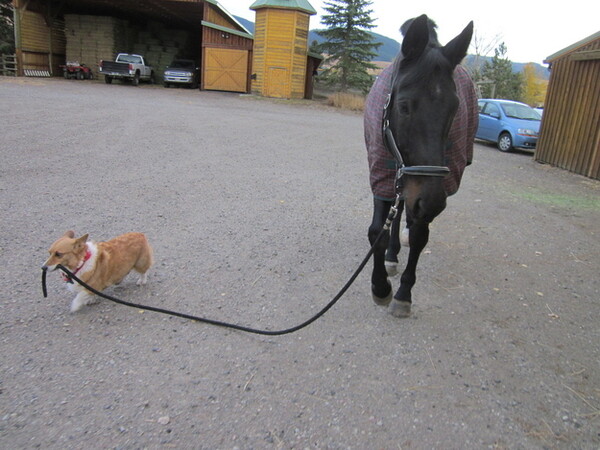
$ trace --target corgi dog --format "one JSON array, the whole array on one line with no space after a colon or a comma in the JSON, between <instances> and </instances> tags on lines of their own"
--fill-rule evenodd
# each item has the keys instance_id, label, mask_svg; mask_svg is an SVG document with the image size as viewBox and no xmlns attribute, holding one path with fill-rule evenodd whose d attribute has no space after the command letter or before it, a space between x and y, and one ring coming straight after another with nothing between
<instances>
[{"instance_id":1,"label":"corgi dog","mask_svg":"<svg viewBox=\"0 0 600 450\"><path fill-rule=\"evenodd\" d=\"M49 257L41 269L51 271L56 270L58 264L64 266L80 279L96 290L101 291L110 286L119 284L132 269L141 274L136 284L141 285L147 283L147 272L153 263L153 251L144 234L135 232L123 234L109 241L95 243L88 240L88 233L76 239L74 231L67 231L64 235L54 242L49 249ZM76 297L72 301L70 309L72 313L94 302L94 295L90 292L63 274L63 278L72 291L78 292Z\"/></svg>"}]
</instances>

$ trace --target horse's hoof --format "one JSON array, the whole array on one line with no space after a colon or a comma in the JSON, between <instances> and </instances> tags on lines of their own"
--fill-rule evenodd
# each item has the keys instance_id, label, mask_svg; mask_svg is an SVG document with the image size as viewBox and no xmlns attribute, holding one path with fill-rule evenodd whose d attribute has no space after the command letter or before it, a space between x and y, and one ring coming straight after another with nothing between
<instances>
[{"instance_id":1,"label":"horse's hoof","mask_svg":"<svg viewBox=\"0 0 600 450\"><path fill-rule=\"evenodd\" d=\"M398 273L398 263L396 262L389 261L385 261L385 266L388 276L396 276Z\"/></svg>"},{"instance_id":2,"label":"horse's hoof","mask_svg":"<svg viewBox=\"0 0 600 450\"><path fill-rule=\"evenodd\" d=\"M389 308L389 312L392 316L400 318L405 318L410 316L411 312L411 303L407 301L401 301L394 298L391 302Z\"/></svg>"},{"instance_id":3,"label":"horse's hoof","mask_svg":"<svg viewBox=\"0 0 600 450\"><path fill-rule=\"evenodd\" d=\"M373 300L377 305L382 306L388 306L390 303L392 299L392 293L393 295L391 283L388 280L387 283L389 287L389 292L386 296L382 297L377 296L375 293L374 284L372 287L372 296Z\"/></svg>"}]
</instances>

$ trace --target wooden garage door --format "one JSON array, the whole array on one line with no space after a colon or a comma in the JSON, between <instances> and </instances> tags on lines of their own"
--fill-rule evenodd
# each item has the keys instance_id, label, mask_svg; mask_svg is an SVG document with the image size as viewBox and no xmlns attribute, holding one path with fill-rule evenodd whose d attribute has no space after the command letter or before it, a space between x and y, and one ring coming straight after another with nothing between
<instances>
[{"instance_id":1,"label":"wooden garage door","mask_svg":"<svg viewBox=\"0 0 600 450\"><path fill-rule=\"evenodd\" d=\"M209 90L218 90L240 92L247 92L248 51L242 50L215 48L205 48L205 62L204 89Z\"/></svg>"}]
</instances>

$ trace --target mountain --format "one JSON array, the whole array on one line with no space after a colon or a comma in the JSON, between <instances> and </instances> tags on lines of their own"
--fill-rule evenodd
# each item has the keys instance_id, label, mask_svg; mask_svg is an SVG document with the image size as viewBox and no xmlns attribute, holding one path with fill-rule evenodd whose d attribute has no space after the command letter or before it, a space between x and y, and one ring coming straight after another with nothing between
<instances>
[{"instance_id":1,"label":"mountain","mask_svg":"<svg viewBox=\"0 0 600 450\"><path fill-rule=\"evenodd\" d=\"M375 38L375 42L379 42L383 44L377 49L378 56L373 60L380 61L384 61L389 62L393 60L398 53L400 49L400 44L395 40L382 35L376 33L370 32L371 35ZM309 30L309 45L316 40L319 44L325 40L317 34L317 30Z\"/></svg>"},{"instance_id":2,"label":"mountain","mask_svg":"<svg viewBox=\"0 0 600 450\"><path fill-rule=\"evenodd\" d=\"M400 50L400 43L395 40L376 33L370 32L374 37L376 42L380 42L383 44L377 49L378 55L373 61L391 62ZM549 73L548 68L540 64L534 63L536 70L536 74L542 79L549 80ZM254 23L250 21L237 16L233 17L252 33L254 33ZM317 34L317 30L309 30L309 46L315 41L321 43L324 39ZM513 72L522 72L527 63L517 63L513 62ZM472 55L468 55L465 63L467 66L474 65L476 56ZM491 61L491 57L481 57L480 65L485 61Z\"/></svg>"},{"instance_id":3,"label":"mountain","mask_svg":"<svg viewBox=\"0 0 600 450\"><path fill-rule=\"evenodd\" d=\"M472 68L477 65L482 66L486 62L490 63L492 61L492 57L478 57L474 55L467 55L464 64L467 68ZM530 63L534 66L537 77L544 80L549 80L550 73L547 67L537 63ZM512 62L512 69L513 73L522 73L525 67L528 63L518 63Z\"/></svg>"},{"instance_id":4,"label":"mountain","mask_svg":"<svg viewBox=\"0 0 600 450\"><path fill-rule=\"evenodd\" d=\"M241 17L237 16L234 15L233 17L248 30L250 31L250 33L254 34L254 22L252 22L248 20Z\"/></svg>"}]
</instances>

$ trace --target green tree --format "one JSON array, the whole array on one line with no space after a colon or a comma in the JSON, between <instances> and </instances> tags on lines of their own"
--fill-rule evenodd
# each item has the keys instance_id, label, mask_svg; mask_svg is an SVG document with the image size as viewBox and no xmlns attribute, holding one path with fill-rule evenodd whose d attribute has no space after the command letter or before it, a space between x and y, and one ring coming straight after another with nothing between
<instances>
[{"instance_id":1,"label":"green tree","mask_svg":"<svg viewBox=\"0 0 600 450\"><path fill-rule=\"evenodd\" d=\"M374 81L368 70L378 68L370 62L377 54L375 50L381 45L367 30L374 28L374 20L371 16L373 10L368 7L373 3L368 0L332 0L324 2L324 8L327 13L322 16L321 22L328 29L316 31L325 40L319 46L319 51L327 56L323 64L325 68L319 78L330 86L336 86L343 92L353 89L358 89L366 93Z\"/></svg>"},{"instance_id":2,"label":"green tree","mask_svg":"<svg viewBox=\"0 0 600 450\"><path fill-rule=\"evenodd\" d=\"M13 11L12 0L0 0L0 54L12 54L15 52L14 39L14 32Z\"/></svg>"},{"instance_id":3,"label":"green tree","mask_svg":"<svg viewBox=\"0 0 600 450\"><path fill-rule=\"evenodd\" d=\"M503 42L494 51L495 55L490 62L486 61L483 66L481 72L482 80L486 83L481 85L482 97L489 97L520 101L522 97L522 76L518 73L513 73L512 68L512 63L506 56L507 48Z\"/></svg>"}]
</instances>

